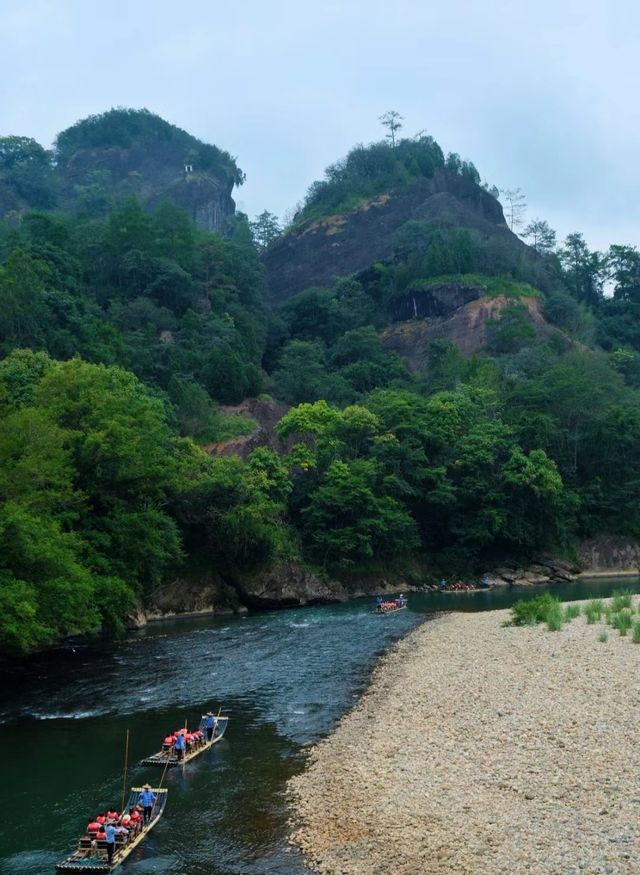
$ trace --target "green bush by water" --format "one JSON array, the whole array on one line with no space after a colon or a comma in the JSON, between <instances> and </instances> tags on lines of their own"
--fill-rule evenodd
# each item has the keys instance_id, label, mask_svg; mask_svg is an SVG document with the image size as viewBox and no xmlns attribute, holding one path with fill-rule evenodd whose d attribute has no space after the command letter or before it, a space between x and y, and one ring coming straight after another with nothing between
<instances>
[{"instance_id":1,"label":"green bush by water","mask_svg":"<svg viewBox=\"0 0 640 875\"><path fill-rule=\"evenodd\" d=\"M528 625L533 625L539 623L548 622L550 615L556 616L560 612L560 624L562 621L562 613L559 599L547 593L528 599L523 599L515 603L511 609L512 620L512 624L517 626Z\"/></svg>"},{"instance_id":2,"label":"green bush by water","mask_svg":"<svg viewBox=\"0 0 640 875\"><path fill-rule=\"evenodd\" d=\"M617 613L624 609L632 609L632 601L633 593L629 590L617 590L613 592L613 596L611 604L612 613Z\"/></svg>"}]
</instances>

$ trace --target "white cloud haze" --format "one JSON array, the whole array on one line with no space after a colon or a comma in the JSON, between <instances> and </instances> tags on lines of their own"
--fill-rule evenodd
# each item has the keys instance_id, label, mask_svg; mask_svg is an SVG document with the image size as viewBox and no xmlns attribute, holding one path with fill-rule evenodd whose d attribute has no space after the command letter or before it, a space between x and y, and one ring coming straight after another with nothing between
<instances>
[{"instance_id":1,"label":"white cloud haze","mask_svg":"<svg viewBox=\"0 0 640 875\"><path fill-rule=\"evenodd\" d=\"M640 6L628 1L560 0L524 4L494 0L487 2L401 0L391 3L372 0L328 0L315 4L297 0L169 3L164 0L110 0L0 0L0 135L21 134L49 146L58 132L84 116L116 106L146 107L180 127L233 153L248 179L234 197L251 216L266 208L280 215L302 197L309 184L355 143L382 138L378 116L392 107L404 115L406 135L422 129L433 135L445 151L456 151L476 164L483 178L500 187L521 187L529 200L528 218L545 217L562 235L581 229L592 247L604 248L613 242L640 245L640 180L636 165L640 135L637 50L640 27Z\"/></svg>"}]
</instances>

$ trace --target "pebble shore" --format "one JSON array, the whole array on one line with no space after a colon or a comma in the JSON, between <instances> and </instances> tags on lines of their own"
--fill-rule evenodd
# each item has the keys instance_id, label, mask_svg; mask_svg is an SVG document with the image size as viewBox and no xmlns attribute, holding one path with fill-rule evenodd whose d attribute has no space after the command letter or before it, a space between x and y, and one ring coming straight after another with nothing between
<instances>
[{"instance_id":1,"label":"pebble shore","mask_svg":"<svg viewBox=\"0 0 640 875\"><path fill-rule=\"evenodd\" d=\"M310 750L307 769L288 783L293 813L291 843L301 848L310 867L326 875L454 875L518 875L615 875L640 873L640 647L611 628L606 644L597 639L605 624L588 625L582 616L553 634L545 626L505 627L510 611L445 615L416 629L380 659L369 688L353 711L341 720L333 734Z\"/></svg>"}]
</instances>

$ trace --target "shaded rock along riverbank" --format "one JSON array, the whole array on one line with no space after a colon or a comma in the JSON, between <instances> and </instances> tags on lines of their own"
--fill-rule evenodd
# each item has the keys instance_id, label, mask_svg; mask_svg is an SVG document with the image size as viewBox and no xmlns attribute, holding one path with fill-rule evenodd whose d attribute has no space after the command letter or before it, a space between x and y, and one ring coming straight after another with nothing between
<instances>
[{"instance_id":1,"label":"shaded rock along riverbank","mask_svg":"<svg viewBox=\"0 0 640 875\"><path fill-rule=\"evenodd\" d=\"M578 618L555 634L543 627L503 627L507 610L480 614L451 614L418 628L383 658L364 697L330 737L312 749L307 770L289 783L295 823L292 838L318 872L346 875L453 873L460 875L607 873L637 873L640 850L637 826L640 814L638 719L640 700L640 646L610 629L608 642L599 641L600 627Z\"/></svg>"}]
</instances>

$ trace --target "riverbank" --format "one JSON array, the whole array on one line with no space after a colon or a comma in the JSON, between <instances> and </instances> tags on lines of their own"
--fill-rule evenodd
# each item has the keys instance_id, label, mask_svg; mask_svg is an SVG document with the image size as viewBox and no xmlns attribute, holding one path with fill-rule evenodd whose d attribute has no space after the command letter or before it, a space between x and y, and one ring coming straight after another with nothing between
<instances>
[{"instance_id":1,"label":"riverbank","mask_svg":"<svg viewBox=\"0 0 640 875\"><path fill-rule=\"evenodd\" d=\"M602 627L577 619L555 634L543 627L503 627L508 610L480 614L449 614L415 630L381 659L366 694L330 737L312 749L307 770L288 784L295 815L293 839L318 872L357 875L392 872L398 875L497 875L502 872L553 875L637 872L640 750L637 744L637 716L640 706L640 647L611 629L606 644L597 640Z\"/></svg>"}]
</instances>

